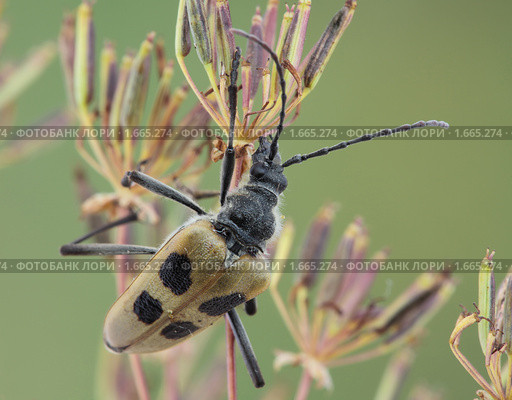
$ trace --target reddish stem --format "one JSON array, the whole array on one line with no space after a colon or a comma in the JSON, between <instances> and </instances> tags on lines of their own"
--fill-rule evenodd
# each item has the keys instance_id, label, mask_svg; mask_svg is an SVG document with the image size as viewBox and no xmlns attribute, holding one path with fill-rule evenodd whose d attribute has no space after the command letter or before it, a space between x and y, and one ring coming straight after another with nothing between
<instances>
[{"instance_id":1,"label":"reddish stem","mask_svg":"<svg viewBox=\"0 0 512 400\"><path fill-rule=\"evenodd\" d=\"M226 347L227 369L228 400L237 400L236 379L235 347L235 339L227 315L225 315L226 331ZM236 158L234 171L230 186L231 190L235 189L239 184L241 180L242 169L244 160L244 156L240 158Z\"/></svg>"},{"instance_id":2,"label":"reddish stem","mask_svg":"<svg viewBox=\"0 0 512 400\"><path fill-rule=\"evenodd\" d=\"M237 400L236 375L235 350L235 338L230 325L227 315L225 316L226 330L226 347L227 369L228 400Z\"/></svg>"},{"instance_id":3,"label":"reddish stem","mask_svg":"<svg viewBox=\"0 0 512 400\"><path fill-rule=\"evenodd\" d=\"M126 266L129 261L129 257L124 255L120 255L115 257L119 265L119 270L116 276L116 287L118 296L123 293L126 288L127 277L127 273ZM131 228L129 224L125 224L118 227L116 243L120 244L129 244L131 237ZM127 217L129 211L124 209L120 209L117 214L119 218Z\"/></svg>"},{"instance_id":4,"label":"reddish stem","mask_svg":"<svg viewBox=\"0 0 512 400\"><path fill-rule=\"evenodd\" d=\"M245 160L249 157L247 153L246 153L241 157L239 157L235 159L235 165L232 179L231 181L230 190L232 190L238 187L242 179L243 167Z\"/></svg>"},{"instance_id":5,"label":"reddish stem","mask_svg":"<svg viewBox=\"0 0 512 400\"><path fill-rule=\"evenodd\" d=\"M178 377L175 359L174 354L169 352L167 358L165 362L165 372L164 376L165 388L165 400L179 400L180 396L178 388Z\"/></svg>"},{"instance_id":6,"label":"reddish stem","mask_svg":"<svg viewBox=\"0 0 512 400\"><path fill-rule=\"evenodd\" d=\"M146 378L143 369L140 356L136 354L130 354L128 355L136 389L140 400L150 400L150 396ZM116 256L117 261L120 265L120 269L116 275L116 286L118 295L122 294L126 288L127 276L128 274L125 267L130 260L128 256ZM118 227L117 238L117 244L129 244L131 240L131 227L129 224L125 224ZM130 211L125 209L121 209L117 212L119 217L125 217Z\"/></svg>"},{"instance_id":7,"label":"reddish stem","mask_svg":"<svg viewBox=\"0 0 512 400\"><path fill-rule=\"evenodd\" d=\"M305 400L308 398L310 391L312 380L311 375L304 369L300 383L297 392L295 399L296 400Z\"/></svg>"},{"instance_id":8,"label":"reddish stem","mask_svg":"<svg viewBox=\"0 0 512 400\"><path fill-rule=\"evenodd\" d=\"M143 369L140 357L138 354L129 354L129 358L135 385L138 395L140 400L150 400L149 390Z\"/></svg>"}]
</instances>

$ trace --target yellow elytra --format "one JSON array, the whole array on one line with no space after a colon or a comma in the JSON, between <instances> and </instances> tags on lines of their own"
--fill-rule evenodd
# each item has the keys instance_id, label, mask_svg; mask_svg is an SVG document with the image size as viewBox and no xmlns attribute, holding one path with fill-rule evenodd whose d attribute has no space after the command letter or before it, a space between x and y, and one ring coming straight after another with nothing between
<instances>
[{"instance_id":1,"label":"yellow elytra","mask_svg":"<svg viewBox=\"0 0 512 400\"><path fill-rule=\"evenodd\" d=\"M168 240L148 262L145 268L113 305L106 316L104 328L104 341L108 348L115 352L138 353L154 352L168 348L200 332L211 325L224 314L233 308L255 297L267 289L270 282L270 273L263 268L256 257L245 255L229 265L225 264L228 251L224 237L217 233L214 226L208 217L203 217L183 227L173 235Z\"/></svg>"}]
</instances>

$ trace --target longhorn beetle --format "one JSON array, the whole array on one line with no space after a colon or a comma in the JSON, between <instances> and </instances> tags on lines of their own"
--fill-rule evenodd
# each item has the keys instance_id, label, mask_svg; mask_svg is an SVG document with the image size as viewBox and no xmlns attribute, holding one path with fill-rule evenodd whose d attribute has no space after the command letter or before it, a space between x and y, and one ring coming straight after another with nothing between
<instances>
[{"instance_id":1,"label":"longhorn beetle","mask_svg":"<svg viewBox=\"0 0 512 400\"><path fill-rule=\"evenodd\" d=\"M282 163L278 145L285 117L287 99L283 69L277 56L268 45L255 36L233 28L233 32L257 43L269 53L277 68L281 89L281 109L279 122L273 139L260 138L258 148L252 156L252 165L247 183L228 194L235 164L234 135L238 88L237 82L241 51L238 47L233 57L230 84L228 88L230 119L228 143L224 155L221 174L220 209L217 214L207 213L194 201L178 191L139 171L128 172L123 180L125 184L135 183L159 195L175 201L195 211L197 215L169 236L159 248L130 245L102 244L79 244L85 240L108 229L137 220L135 213L100 228L60 248L63 255L118 255L153 254L144 269L113 305L106 316L104 327L104 343L112 351L118 353L142 353L162 350L182 342L211 325L226 313L250 375L256 387L263 387L264 381L249 339L235 308L245 302L247 314L256 313L255 297L266 290L270 282L270 272L257 266L265 251L267 243L272 240L278 230L278 201L288 184L283 170L293 165L359 143L413 129L427 126L448 127L445 122L423 121L369 134L303 155L299 154ZM222 266L210 271L206 264Z\"/></svg>"}]
</instances>

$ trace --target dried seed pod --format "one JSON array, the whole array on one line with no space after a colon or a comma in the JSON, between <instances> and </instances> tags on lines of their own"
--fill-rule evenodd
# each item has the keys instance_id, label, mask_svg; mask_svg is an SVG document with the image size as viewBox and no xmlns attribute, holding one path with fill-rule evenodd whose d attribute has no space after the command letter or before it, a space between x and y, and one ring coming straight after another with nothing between
<instances>
[{"instance_id":1,"label":"dried seed pod","mask_svg":"<svg viewBox=\"0 0 512 400\"><path fill-rule=\"evenodd\" d=\"M256 95L262 78L263 72L266 62L264 49L256 43L252 41L248 41L246 55L246 62L250 63L251 66L249 84L249 90L244 91L244 101L247 96L250 102L252 101ZM252 24L250 33L263 41L263 31L261 14L258 8L252 20Z\"/></svg>"},{"instance_id":2,"label":"dried seed pod","mask_svg":"<svg viewBox=\"0 0 512 400\"><path fill-rule=\"evenodd\" d=\"M454 283L449 274L436 275L436 274L425 273L420 276L413 285L389 306L384 314L376 322L377 325L376 332L381 335L388 334L387 342L395 341L409 333L424 325L426 322L454 290Z\"/></svg>"},{"instance_id":3,"label":"dried seed pod","mask_svg":"<svg viewBox=\"0 0 512 400\"><path fill-rule=\"evenodd\" d=\"M111 110L110 114L109 125L114 127L120 125L120 120L121 110L128 80L130 73L131 67L133 63L133 55L128 54L123 57L120 65L116 88L113 98Z\"/></svg>"},{"instance_id":4,"label":"dried seed pod","mask_svg":"<svg viewBox=\"0 0 512 400\"><path fill-rule=\"evenodd\" d=\"M193 38L197 53L203 65L211 64L213 62L212 43L209 26L205 11L205 5L203 0L186 0L186 10L190 24L191 33Z\"/></svg>"},{"instance_id":5,"label":"dried seed pod","mask_svg":"<svg viewBox=\"0 0 512 400\"><path fill-rule=\"evenodd\" d=\"M93 97L95 56L94 54L95 38L94 27L92 17L92 5L88 2L83 2L79 7L77 12L76 27L75 57L74 60L74 97L77 106L83 109L89 104Z\"/></svg>"},{"instance_id":6,"label":"dried seed pod","mask_svg":"<svg viewBox=\"0 0 512 400\"><path fill-rule=\"evenodd\" d=\"M512 356L512 275L508 275L503 284L505 289L503 313L503 317L501 327L500 327L503 332L503 341L506 345L506 350L509 356Z\"/></svg>"},{"instance_id":7,"label":"dried seed pod","mask_svg":"<svg viewBox=\"0 0 512 400\"><path fill-rule=\"evenodd\" d=\"M144 110L149 82L149 77L151 61L151 53L153 45L155 34L151 32L141 46L138 53L133 62L127 84L120 115L121 117L120 121L123 126L138 126L140 122Z\"/></svg>"},{"instance_id":8,"label":"dried seed pod","mask_svg":"<svg viewBox=\"0 0 512 400\"><path fill-rule=\"evenodd\" d=\"M279 0L269 0L265 13L263 21L263 38L266 43L272 48L274 47L277 22L277 16L278 6Z\"/></svg>"},{"instance_id":9,"label":"dried seed pod","mask_svg":"<svg viewBox=\"0 0 512 400\"><path fill-rule=\"evenodd\" d=\"M74 68L75 46L75 18L70 14L65 16L61 29L58 42L62 68L63 68L69 101L74 103L74 85Z\"/></svg>"},{"instance_id":10,"label":"dried seed pod","mask_svg":"<svg viewBox=\"0 0 512 400\"><path fill-rule=\"evenodd\" d=\"M221 73L229 76L231 72L231 65L235 50L235 41L233 33L231 32L232 26L229 4L227 0L218 0L216 4L216 29L217 47L220 51L218 59L219 64L218 69Z\"/></svg>"},{"instance_id":11,"label":"dried seed pod","mask_svg":"<svg viewBox=\"0 0 512 400\"><path fill-rule=\"evenodd\" d=\"M315 46L304 72L304 86L311 89L315 87L323 72L331 56L343 33L350 23L353 16L356 5L356 0L348 0L343 8L337 12Z\"/></svg>"},{"instance_id":12,"label":"dried seed pod","mask_svg":"<svg viewBox=\"0 0 512 400\"><path fill-rule=\"evenodd\" d=\"M191 41L190 23L188 13L186 5L183 15L182 33L181 37L180 50L181 56L185 57L189 54L192 46Z\"/></svg>"},{"instance_id":13,"label":"dried seed pod","mask_svg":"<svg viewBox=\"0 0 512 400\"><path fill-rule=\"evenodd\" d=\"M305 263L315 264L315 262L323 258L325 250L329 237L333 220L336 212L337 207L336 204L328 204L322 208L311 225L302 248L301 260ZM300 276L299 284L309 288L313 286L316 280L318 271L314 268L300 273L299 278Z\"/></svg>"},{"instance_id":14,"label":"dried seed pod","mask_svg":"<svg viewBox=\"0 0 512 400\"><path fill-rule=\"evenodd\" d=\"M482 261L479 273L479 293L478 306L482 316L489 320L482 320L478 326L479 338L483 353L486 354L488 336L490 331L490 321L494 321L495 305L495 277L494 275L492 259L494 252L490 253L488 249L486 255Z\"/></svg>"},{"instance_id":15,"label":"dried seed pod","mask_svg":"<svg viewBox=\"0 0 512 400\"><path fill-rule=\"evenodd\" d=\"M114 48L110 43L107 43L103 49L101 56L100 75L100 88L99 111L103 121L108 122L113 99L117 83L118 73Z\"/></svg>"}]
</instances>

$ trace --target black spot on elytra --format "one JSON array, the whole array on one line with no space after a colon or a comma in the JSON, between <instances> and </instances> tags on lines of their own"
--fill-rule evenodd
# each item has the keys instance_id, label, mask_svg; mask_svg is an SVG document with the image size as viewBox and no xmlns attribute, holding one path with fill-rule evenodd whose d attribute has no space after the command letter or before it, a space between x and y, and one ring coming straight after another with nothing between
<instances>
[{"instance_id":1,"label":"black spot on elytra","mask_svg":"<svg viewBox=\"0 0 512 400\"><path fill-rule=\"evenodd\" d=\"M157 320L161 315L163 311L160 301L152 297L147 291L143 291L137 298L134 303L133 308L134 313L135 313L140 321L146 324L151 324Z\"/></svg>"},{"instance_id":2,"label":"black spot on elytra","mask_svg":"<svg viewBox=\"0 0 512 400\"><path fill-rule=\"evenodd\" d=\"M245 295L241 293L234 293L224 296L216 297L201 304L198 309L201 312L205 313L210 316L218 316L223 314L227 312L246 301Z\"/></svg>"},{"instance_id":3,"label":"black spot on elytra","mask_svg":"<svg viewBox=\"0 0 512 400\"><path fill-rule=\"evenodd\" d=\"M175 252L169 255L163 264L159 272L160 278L164 286L168 288L176 295L182 295L188 290L192 283L190 276L191 272L191 263L189 259L186 255L181 255Z\"/></svg>"},{"instance_id":4,"label":"black spot on elytra","mask_svg":"<svg viewBox=\"0 0 512 400\"><path fill-rule=\"evenodd\" d=\"M195 326L192 322L186 321L178 322L172 323L167 326L161 331L161 335L168 339L180 339L185 337L195 332L200 327Z\"/></svg>"}]
</instances>

